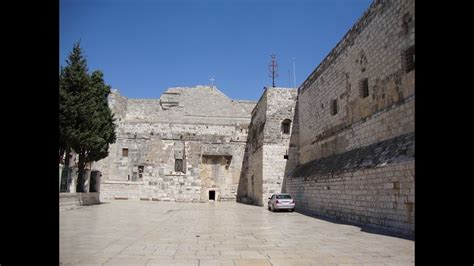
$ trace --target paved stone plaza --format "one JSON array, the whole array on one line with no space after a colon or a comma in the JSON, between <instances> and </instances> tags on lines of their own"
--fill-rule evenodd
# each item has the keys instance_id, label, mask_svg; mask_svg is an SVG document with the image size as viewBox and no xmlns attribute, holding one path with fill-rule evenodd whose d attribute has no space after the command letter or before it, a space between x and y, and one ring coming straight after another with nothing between
<instances>
[{"instance_id":1,"label":"paved stone plaza","mask_svg":"<svg viewBox=\"0 0 474 266\"><path fill-rule=\"evenodd\" d=\"M84 207L60 212L60 265L239 265L409 265L414 265L414 241L376 234L362 232L359 227L332 223L293 212L283 212L273 213L264 208L231 202L185 203L142 201L112 201L97 205Z\"/></svg>"}]
</instances>

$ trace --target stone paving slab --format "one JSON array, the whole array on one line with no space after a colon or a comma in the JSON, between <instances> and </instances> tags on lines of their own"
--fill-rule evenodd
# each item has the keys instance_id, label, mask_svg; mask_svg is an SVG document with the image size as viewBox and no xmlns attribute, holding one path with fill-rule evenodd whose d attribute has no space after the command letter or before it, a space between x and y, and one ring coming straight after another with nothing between
<instances>
[{"instance_id":1,"label":"stone paving slab","mask_svg":"<svg viewBox=\"0 0 474 266\"><path fill-rule=\"evenodd\" d=\"M362 232L359 227L333 223L292 212L270 212L264 208L231 202L187 203L134 201L113 201L102 204L60 212L60 265L194 265L198 266L231 265L235 266L249 265L414 265L414 241L388 236Z\"/></svg>"}]
</instances>

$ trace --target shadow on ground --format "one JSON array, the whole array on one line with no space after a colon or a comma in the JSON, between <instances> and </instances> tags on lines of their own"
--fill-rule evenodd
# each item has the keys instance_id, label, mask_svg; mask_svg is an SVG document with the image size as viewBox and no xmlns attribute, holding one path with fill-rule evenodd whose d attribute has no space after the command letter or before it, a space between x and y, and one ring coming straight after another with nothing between
<instances>
[{"instance_id":1,"label":"shadow on ground","mask_svg":"<svg viewBox=\"0 0 474 266\"><path fill-rule=\"evenodd\" d=\"M235 200L236 203L249 206L253 207L264 208L264 206L260 206L251 204L252 203L247 203L236 201Z\"/></svg>"},{"instance_id":2,"label":"shadow on ground","mask_svg":"<svg viewBox=\"0 0 474 266\"><path fill-rule=\"evenodd\" d=\"M404 239L411 240L415 240L413 236L411 236L385 230L378 228L373 227L369 225L362 224L351 222L344 221L337 219L325 216L315 213L302 211L302 210L295 209L295 211L293 211L309 217L319 219L328 222L336 224L347 225L358 227L363 232L374 234L382 235Z\"/></svg>"}]
</instances>

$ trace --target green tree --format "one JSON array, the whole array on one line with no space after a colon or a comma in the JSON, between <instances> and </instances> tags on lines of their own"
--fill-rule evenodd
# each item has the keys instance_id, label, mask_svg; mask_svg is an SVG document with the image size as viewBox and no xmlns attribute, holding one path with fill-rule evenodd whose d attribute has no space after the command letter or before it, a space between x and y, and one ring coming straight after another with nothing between
<instances>
[{"instance_id":1,"label":"green tree","mask_svg":"<svg viewBox=\"0 0 474 266\"><path fill-rule=\"evenodd\" d=\"M81 103L79 100L80 96L88 88L89 78L87 73L88 69L86 61L82 53L79 43L74 45L73 50L66 61L67 66L65 68L61 67L59 79L59 157L60 163L65 153L66 157L64 162L67 168L69 165L69 157L72 147L77 145L78 140L77 137L78 133L77 126L79 117L78 110Z\"/></svg>"},{"instance_id":2,"label":"green tree","mask_svg":"<svg viewBox=\"0 0 474 266\"><path fill-rule=\"evenodd\" d=\"M60 137L59 141L60 145L59 153L61 159L65 152L66 156L65 164L68 166L69 156L69 151L73 150L79 156L78 165L78 170L77 192L84 192L84 177L86 165L104 158L108 155L109 144L114 143L116 138L115 133L115 127L113 115L107 103L107 97L110 93L110 86L106 85L103 79L103 73L100 71L95 71L89 76L87 73L87 64L78 42L74 47L66 62L67 66L61 69L60 78Z\"/></svg>"},{"instance_id":3,"label":"green tree","mask_svg":"<svg viewBox=\"0 0 474 266\"><path fill-rule=\"evenodd\" d=\"M92 113L91 119L89 120L90 124L89 130L93 133L89 141L89 148L86 159L86 162L91 162L100 160L108 156L108 152L109 144L114 143L116 139L115 132L116 125L114 123L114 117L108 105L107 98L111 91L111 87L105 84L103 77L103 73L100 71L94 71L91 76L91 92L92 94L90 98L93 101L90 106L94 106Z\"/></svg>"},{"instance_id":4,"label":"green tree","mask_svg":"<svg viewBox=\"0 0 474 266\"><path fill-rule=\"evenodd\" d=\"M114 143L116 139L115 132L115 126L112 112L108 106L107 97L110 93L110 86L106 85L103 79L103 75L101 71L94 71L90 77L88 90L82 96L82 105L79 113L84 114L84 118L79 126L79 145L75 146L74 150L78 153L79 157L78 165L79 171L77 188L79 192L83 192L84 174L85 165L104 158L108 155L109 144Z\"/></svg>"}]
</instances>

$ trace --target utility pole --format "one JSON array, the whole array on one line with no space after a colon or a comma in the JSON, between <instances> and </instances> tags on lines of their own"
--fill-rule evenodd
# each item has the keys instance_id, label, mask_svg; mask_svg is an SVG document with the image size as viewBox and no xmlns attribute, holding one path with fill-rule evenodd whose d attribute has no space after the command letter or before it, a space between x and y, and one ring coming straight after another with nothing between
<instances>
[{"instance_id":1,"label":"utility pole","mask_svg":"<svg viewBox=\"0 0 474 266\"><path fill-rule=\"evenodd\" d=\"M270 76L272 79L272 86L275 87L275 78L278 77L278 72L277 74L278 66L278 65L276 61L276 56L277 55L273 54L271 56L271 62L269 66Z\"/></svg>"}]
</instances>

